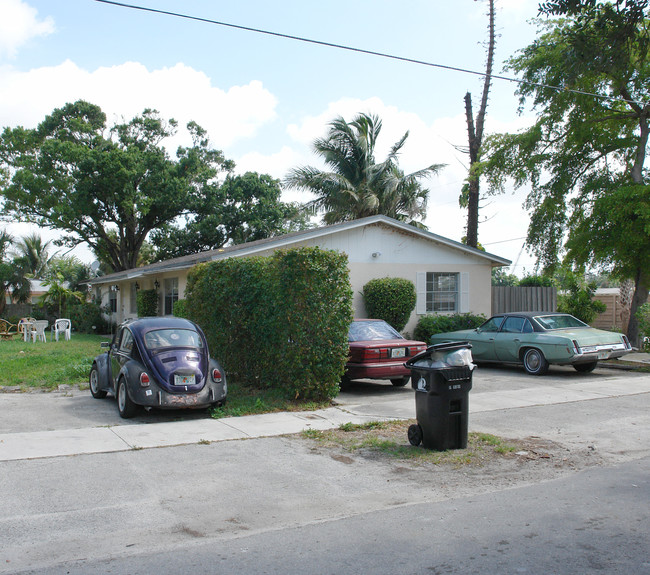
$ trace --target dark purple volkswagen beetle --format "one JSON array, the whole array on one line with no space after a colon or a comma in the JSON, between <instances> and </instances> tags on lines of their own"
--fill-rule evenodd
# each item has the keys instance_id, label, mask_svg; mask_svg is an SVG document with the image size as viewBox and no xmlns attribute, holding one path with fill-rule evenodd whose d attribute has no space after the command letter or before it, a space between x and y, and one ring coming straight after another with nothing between
<instances>
[{"instance_id":1,"label":"dark purple volkswagen beetle","mask_svg":"<svg viewBox=\"0 0 650 575\"><path fill-rule=\"evenodd\" d=\"M96 398L104 398L109 391L116 397L120 416L124 418L132 417L140 406L162 408L200 408L223 405L226 401L227 387L225 374L216 360L210 358L206 339L201 329L189 320L173 317L152 317L125 321L119 327L111 343L101 344L110 348L94 359L89 378L91 394Z\"/></svg>"}]
</instances>

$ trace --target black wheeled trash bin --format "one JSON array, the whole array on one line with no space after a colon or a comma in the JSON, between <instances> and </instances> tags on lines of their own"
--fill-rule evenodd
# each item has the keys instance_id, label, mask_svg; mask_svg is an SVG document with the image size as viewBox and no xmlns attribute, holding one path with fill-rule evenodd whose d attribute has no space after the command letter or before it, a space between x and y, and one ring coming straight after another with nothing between
<instances>
[{"instance_id":1,"label":"black wheeled trash bin","mask_svg":"<svg viewBox=\"0 0 650 575\"><path fill-rule=\"evenodd\" d=\"M442 451L450 449L462 449L467 448L469 393L472 387L472 374L474 367L471 360L471 345L466 342L453 342L432 345L403 364L411 370L411 383L415 393L416 414L417 424L410 426L408 432L409 442L415 446L422 444L425 448Z\"/></svg>"}]
</instances>

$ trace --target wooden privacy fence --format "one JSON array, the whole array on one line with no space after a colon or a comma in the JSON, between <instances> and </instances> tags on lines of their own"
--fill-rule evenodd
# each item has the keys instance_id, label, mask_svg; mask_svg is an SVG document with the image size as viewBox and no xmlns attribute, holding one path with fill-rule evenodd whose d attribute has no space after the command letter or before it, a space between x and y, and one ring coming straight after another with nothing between
<instances>
[{"instance_id":1,"label":"wooden privacy fence","mask_svg":"<svg viewBox=\"0 0 650 575\"><path fill-rule=\"evenodd\" d=\"M508 286L492 286L492 301L491 303L492 315L500 313L528 311L544 311L555 312L557 309L557 289L554 287L530 287Z\"/></svg>"}]
</instances>

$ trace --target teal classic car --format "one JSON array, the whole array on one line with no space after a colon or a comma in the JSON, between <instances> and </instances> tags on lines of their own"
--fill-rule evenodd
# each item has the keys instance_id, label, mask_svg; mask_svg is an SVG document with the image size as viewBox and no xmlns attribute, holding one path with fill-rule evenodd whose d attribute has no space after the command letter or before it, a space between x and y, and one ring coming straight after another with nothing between
<instances>
[{"instance_id":1,"label":"teal classic car","mask_svg":"<svg viewBox=\"0 0 650 575\"><path fill-rule=\"evenodd\" d=\"M543 312L501 313L492 317L479 327L475 329L436 334L431 337L430 344L458 341L469 342L472 346L472 356L475 363L488 362L522 364L528 374L535 375L542 375L548 372L549 364L572 365L578 372L589 372L594 370L599 360L618 358L632 351L631 345L625 335L592 328L569 314Z\"/></svg>"}]
</instances>

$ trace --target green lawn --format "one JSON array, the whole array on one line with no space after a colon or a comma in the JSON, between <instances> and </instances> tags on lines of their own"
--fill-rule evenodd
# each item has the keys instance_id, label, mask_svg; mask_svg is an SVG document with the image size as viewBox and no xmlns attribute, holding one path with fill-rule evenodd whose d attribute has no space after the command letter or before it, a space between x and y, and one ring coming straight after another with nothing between
<instances>
[{"instance_id":1,"label":"green lawn","mask_svg":"<svg viewBox=\"0 0 650 575\"><path fill-rule=\"evenodd\" d=\"M71 340L50 341L48 332L48 341L32 343L16 339L9 341L0 341L0 386L40 387L50 389L55 388L61 384L87 384L89 371L94 357L102 352L100 342L110 340L110 336L87 335L73 333Z\"/></svg>"}]
</instances>

